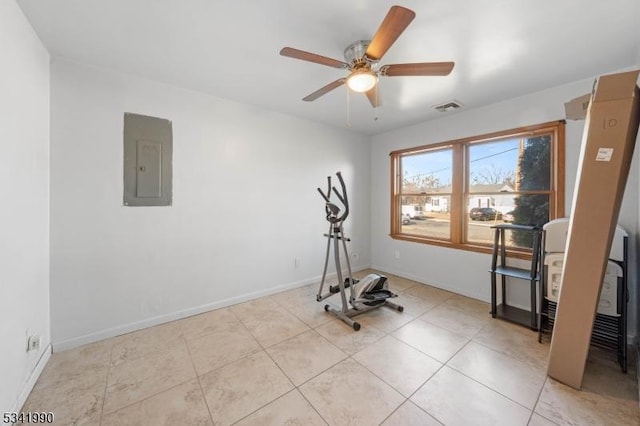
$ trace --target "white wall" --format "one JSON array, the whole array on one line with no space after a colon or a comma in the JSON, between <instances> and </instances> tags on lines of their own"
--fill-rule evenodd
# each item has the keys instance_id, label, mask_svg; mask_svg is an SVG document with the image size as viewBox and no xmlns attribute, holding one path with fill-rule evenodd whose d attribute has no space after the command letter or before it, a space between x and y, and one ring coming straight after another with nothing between
<instances>
[{"instance_id":1,"label":"white wall","mask_svg":"<svg viewBox=\"0 0 640 426\"><path fill-rule=\"evenodd\" d=\"M48 215L49 187L48 183L49 161L49 56L14 1L0 1L0 192L2 199L0 216L0 412L15 411L20 408L34 384L50 353L49 288L49 222ZM27 337L28 333L41 336L41 345L38 351L26 352Z\"/></svg>"},{"instance_id":2,"label":"white wall","mask_svg":"<svg viewBox=\"0 0 640 426\"><path fill-rule=\"evenodd\" d=\"M353 237L352 249L360 255L356 267L370 265L370 212L369 139L343 129L333 128L273 112L108 71L57 60L52 64L51 201L51 304L54 350L62 349L317 280L322 271L325 243L324 203L315 188L326 185L326 176L341 169L348 183L352 212L346 231ZM172 207L122 207L123 115L126 111L170 119L173 124L174 146ZM294 269L295 257L300 257L300 268Z\"/></svg>"},{"instance_id":3,"label":"white wall","mask_svg":"<svg viewBox=\"0 0 640 426\"><path fill-rule=\"evenodd\" d=\"M373 267L486 301L490 301L489 273L490 255L394 240L388 236L390 219L390 181L388 172L372 174L372 217L371 221L372 259ZM455 139L557 120L564 118L564 102L590 92L593 84L592 78L477 109L459 112L437 120L406 128L373 137L371 170L390 170L389 153L394 150ZM637 264L635 243L638 232L638 149L636 149L631 173L626 190L619 222L631 235L632 271L637 271ZM566 216L570 213L584 122L568 120L566 126ZM637 301L636 292L638 281L637 274L630 274L631 302L629 306L629 317L630 334L635 334L636 326ZM510 302L516 305L528 306L528 286L513 290L515 300ZM396 249L400 255L400 259L395 258Z\"/></svg>"}]
</instances>

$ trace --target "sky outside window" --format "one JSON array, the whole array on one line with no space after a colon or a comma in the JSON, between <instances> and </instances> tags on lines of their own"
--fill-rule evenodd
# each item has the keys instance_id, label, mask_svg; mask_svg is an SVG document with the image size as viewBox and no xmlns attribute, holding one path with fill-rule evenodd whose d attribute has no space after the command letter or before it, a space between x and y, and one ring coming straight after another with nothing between
<instances>
[{"instance_id":1,"label":"sky outside window","mask_svg":"<svg viewBox=\"0 0 640 426\"><path fill-rule=\"evenodd\" d=\"M491 142L474 144L469 146L470 178L471 185L478 184L498 184L515 181L520 147L520 138L515 138ZM430 176L439 183L440 187L451 186L452 164L452 153L450 149L445 149L406 156L402 158L403 177L406 182L418 182Z\"/></svg>"},{"instance_id":2,"label":"sky outside window","mask_svg":"<svg viewBox=\"0 0 640 426\"><path fill-rule=\"evenodd\" d=\"M443 187L451 185L452 167L452 152L450 148L445 150L431 151L423 153L402 157L403 178L404 182L415 183L417 184L426 180L430 180L437 183L436 188Z\"/></svg>"}]
</instances>

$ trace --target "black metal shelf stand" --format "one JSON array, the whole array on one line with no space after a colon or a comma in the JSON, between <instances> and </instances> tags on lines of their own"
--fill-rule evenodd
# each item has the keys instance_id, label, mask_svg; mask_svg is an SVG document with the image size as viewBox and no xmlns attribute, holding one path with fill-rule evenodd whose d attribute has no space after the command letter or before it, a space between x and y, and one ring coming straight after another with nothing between
<instances>
[{"instance_id":1,"label":"black metal shelf stand","mask_svg":"<svg viewBox=\"0 0 640 426\"><path fill-rule=\"evenodd\" d=\"M499 318L529 327L533 330L538 330L537 297L537 291L539 279L541 228L534 226L511 224L499 224L492 227L495 231L490 272L491 282L491 314L493 318ZM507 244L505 232L507 230L532 233L532 257L529 269L518 268L506 265L506 248ZM528 281L530 288L530 311L507 304L507 277ZM497 287L498 275L501 280L501 304L497 305Z\"/></svg>"}]
</instances>

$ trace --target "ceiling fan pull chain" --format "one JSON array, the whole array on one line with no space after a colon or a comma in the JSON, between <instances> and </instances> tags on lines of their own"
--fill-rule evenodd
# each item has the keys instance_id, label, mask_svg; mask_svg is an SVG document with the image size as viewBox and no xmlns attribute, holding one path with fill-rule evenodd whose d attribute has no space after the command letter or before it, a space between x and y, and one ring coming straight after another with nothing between
<instances>
[{"instance_id":1,"label":"ceiling fan pull chain","mask_svg":"<svg viewBox=\"0 0 640 426\"><path fill-rule=\"evenodd\" d=\"M375 87L375 94L376 100L374 110L374 121L377 121L378 119L378 113L379 99L378 94L379 96L379 82L377 83Z\"/></svg>"},{"instance_id":2,"label":"ceiling fan pull chain","mask_svg":"<svg viewBox=\"0 0 640 426\"><path fill-rule=\"evenodd\" d=\"M347 118L348 122L347 123L348 127L351 127L350 112L350 92L351 92L347 87Z\"/></svg>"}]
</instances>

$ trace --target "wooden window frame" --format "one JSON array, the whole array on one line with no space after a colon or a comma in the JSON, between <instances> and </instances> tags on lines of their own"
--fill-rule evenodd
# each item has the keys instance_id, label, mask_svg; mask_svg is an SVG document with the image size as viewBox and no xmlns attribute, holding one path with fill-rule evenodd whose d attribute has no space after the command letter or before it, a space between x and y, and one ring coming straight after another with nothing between
<instances>
[{"instance_id":1,"label":"wooden window frame","mask_svg":"<svg viewBox=\"0 0 640 426\"><path fill-rule=\"evenodd\" d=\"M550 195L549 220L564 217L565 197L565 121L561 120L459 139L394 151L390 153L391 187L391 212L390 237L394 239L484 253L491 253L492 247L488 244L465 242L466 222L466 201L468 194L467 184L469 175L468 154L468 147L473 144L511 138L526 137L533 137L548 134L552 134L551 151L550 191L541 191ZM426 196L431 194L402 194L401 158L406 155L438 150L446 147L452 148L452 190L450 204L450 238L447 240L413 234L403 233L401 221L401 201L403 195ZM506 251L512 257L527 259L531 258L531 250L511 248ZM533 194L534 190L526 193Z\"/></svg>"}]
</instances>

